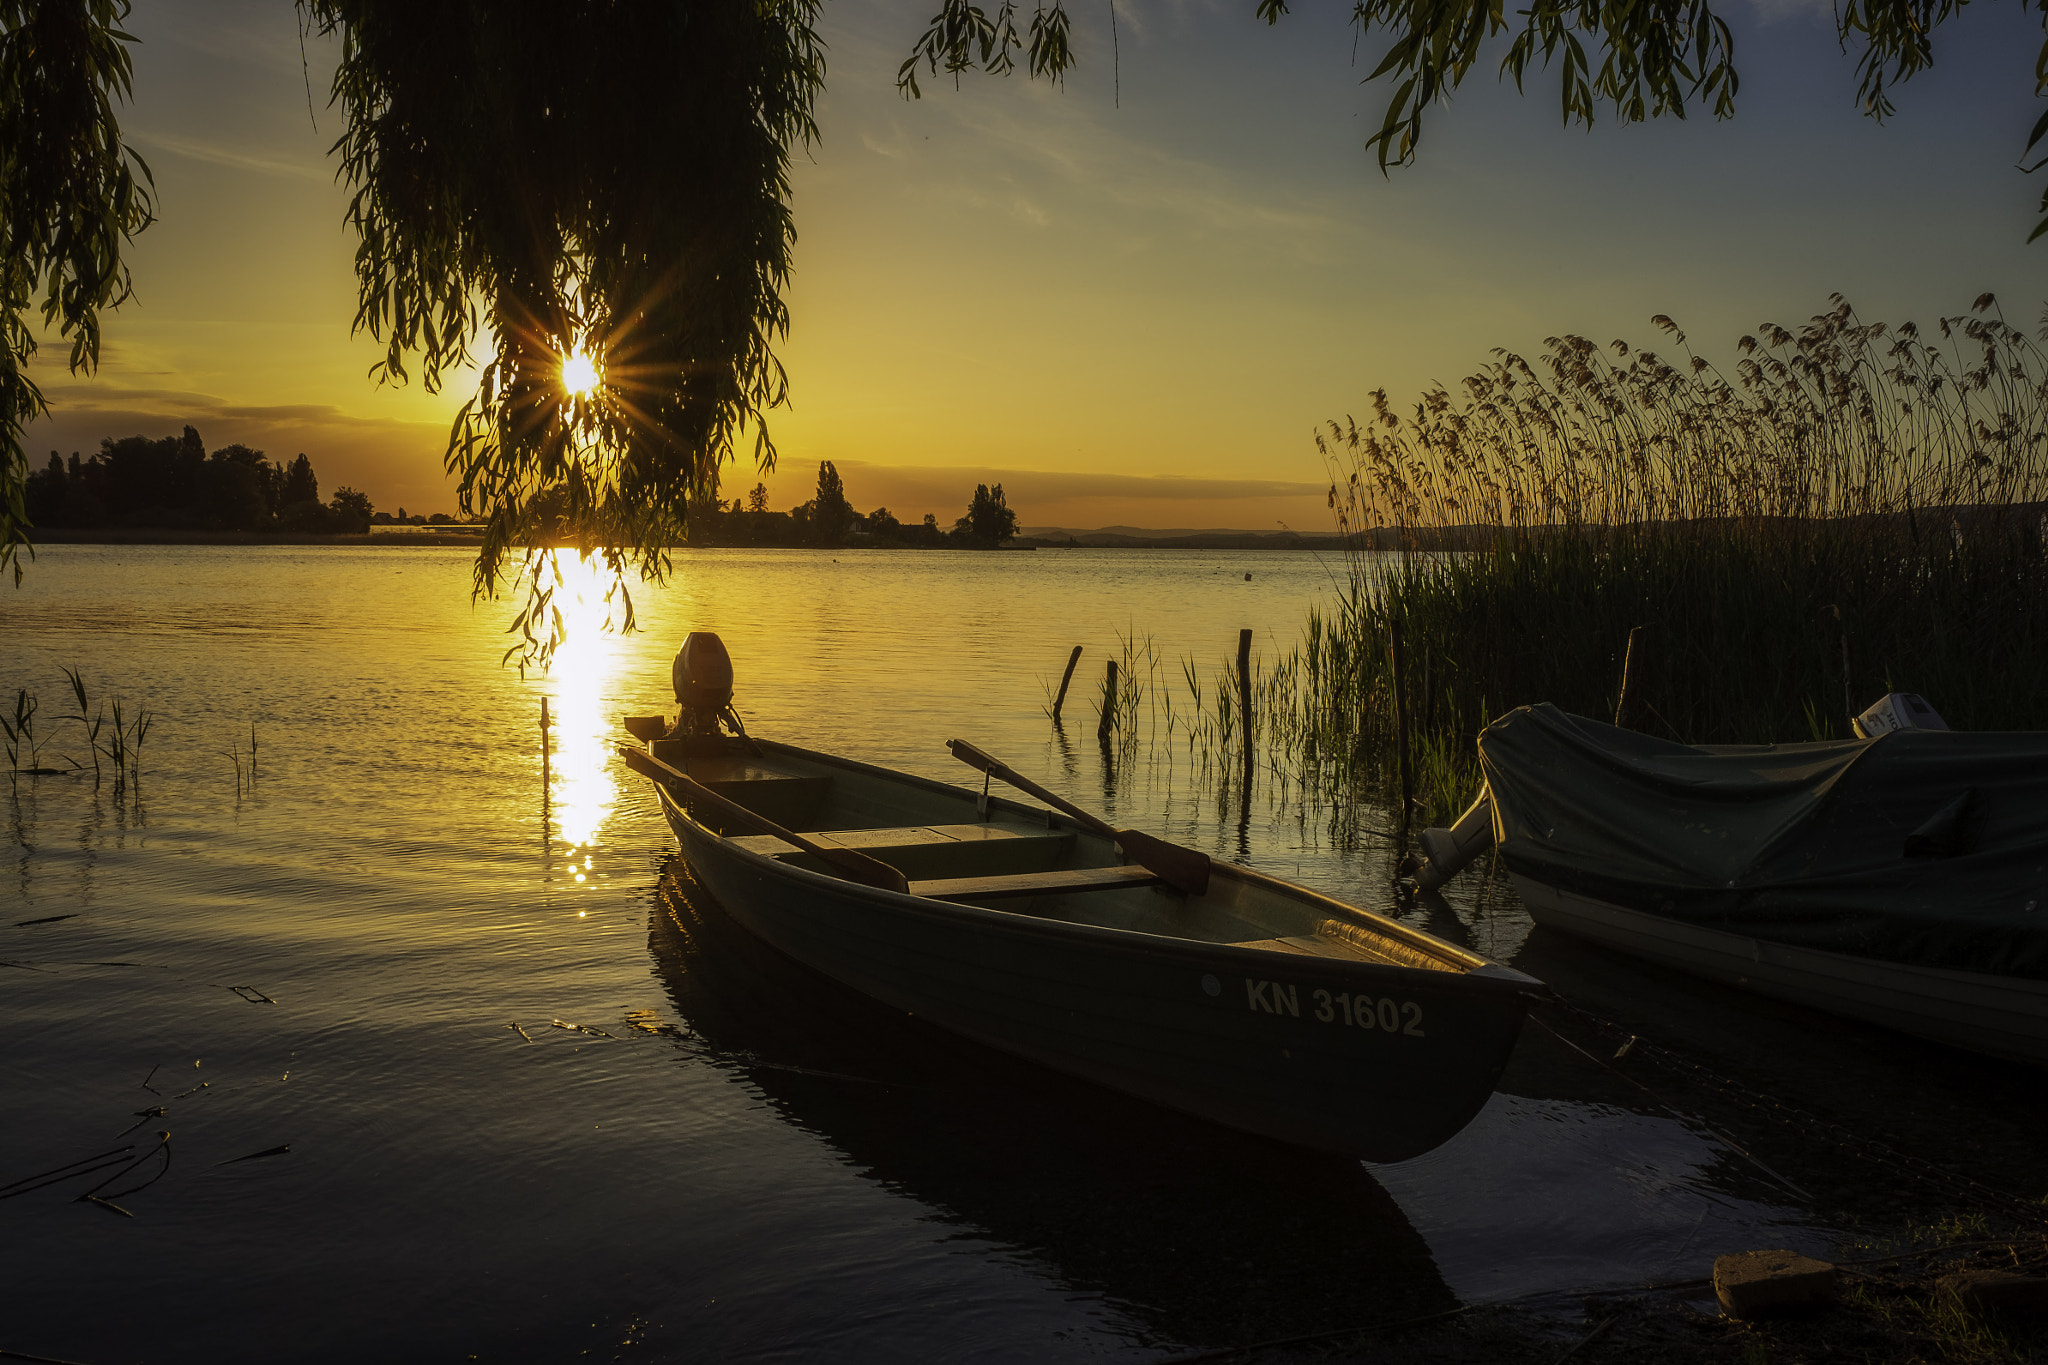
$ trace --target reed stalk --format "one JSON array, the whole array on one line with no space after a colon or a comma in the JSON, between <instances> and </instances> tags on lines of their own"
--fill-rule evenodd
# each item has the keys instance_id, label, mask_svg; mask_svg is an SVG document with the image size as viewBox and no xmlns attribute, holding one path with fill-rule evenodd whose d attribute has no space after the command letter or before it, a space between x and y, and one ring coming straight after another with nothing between
<instances>
[{"instance_id":1,"label":"reed stalk","mask_svg":"<svg viewBox=\"0 0 2048 1365\"><path fill-rule=\"evenodd\" d=\"M26 754L30 771L40 768L39 745L34 734L34 717L39 705L36 697L25 688L18 688L12 717L0 717L0 733L4 733L6 750L10 768L10 784L16 783L22 768L21 757Z\"/></svg>"}]
</instances>

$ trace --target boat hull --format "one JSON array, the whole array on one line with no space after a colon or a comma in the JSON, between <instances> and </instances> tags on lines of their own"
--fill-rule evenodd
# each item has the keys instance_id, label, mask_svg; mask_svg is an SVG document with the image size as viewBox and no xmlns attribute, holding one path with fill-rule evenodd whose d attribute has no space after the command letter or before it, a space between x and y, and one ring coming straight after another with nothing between
<instances>
[{"instance_id":1,"label":"boat hull","mask_svg":"<svg viewBox=\"0 0 2048 1365\"><path fill-rule=\"evenodd\" d=\"M1512 874L1522 900L1534 923L1718 982L1980 1052L2048 1065L2048 982L1895 963L1784 944L1706 928L1605 902Z\"/></svg>"},{"instance_id":2,"label":"boat hull","mask_svg":"<svg viewBox=\"0 0 2048 1365\"><path fill-rule=\"evenodd\" d=\"M790 957L868 996L987 1045L1202 1118L1288 1143L1379 1161L1398 1161L1432 1149L1468 1123L1489 1098L1519 1035L1532 981L1502 968L1460 974L1293 955L1045 919L863 887L739 848L694 820L663 788L657 788L692 873L738 923ZM1300 896L1315 893L1232 867L1218 872Z\"/></svg>"}]
</instances>

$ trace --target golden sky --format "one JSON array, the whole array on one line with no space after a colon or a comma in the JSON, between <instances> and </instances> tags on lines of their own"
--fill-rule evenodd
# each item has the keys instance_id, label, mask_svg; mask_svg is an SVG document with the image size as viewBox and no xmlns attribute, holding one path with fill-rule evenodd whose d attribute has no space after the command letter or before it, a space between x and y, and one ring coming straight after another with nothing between
<instances>
[{"instance_id":1,"label":"golden sky","mask_svg":"<svg viewBox=\"0 0 2048 1365\"><path fill-rule=\"evenodd\" d=\"M2041 31L2017 11L1971 12L1937 36L1938 67L1900 92L1900 116L1879 128L1855 112L1853 60L1836 48L1825 4L1731 0L1743 82L1737 119L1564 131L1548 79L1519 99L1483 68L1427 125L1419 164L1383 179L1362 147L1384 104L1337 6L1305 7L1271 30L1241 4L1118 0L1115 66L1105 12L1074 11L1081 66L1061 89L1012 78L927 79L921 103L896 96L893 73L927 18L927 0L831 0L823 12L830 63L817 144L794 172L797 248L786 361L794 403L772 425L784 459L770 484L776 508L807 498L820 460L836 461L855 505L951 524L977 482L1002 480L1024 525L1328 530L1313 426L1364 409L1375 386L1405 402L1430 381L1453 382L1502 347L1527 353L1563 331L1655 345L1650 314L1671 313L1710 357L1765 319L1794 325L1845 293L1867 318L1931 320L1993 290L2016 323L2035 318L2048 245L2024 246L2041 186L2012 169L2037 109L2029 91ZM466 390L379 389L365 376L377 347L351 335L353 246L326 151L341 129L325 86L333 49L299 34L286 0L144 0L133 14L137 96L123 123L155 171L163 217L133 249L138 297L110 320L100 376L78 384L48 347L40 373L57 414L28 440L31 451L93 449L102 437L198 428L210 448L237 441L314 460L325 493L350 483L385 510L455 510L439 461L448 420ZM755 483L751 468L731 471L728 490Z\"/></svg>"}]
</instances>

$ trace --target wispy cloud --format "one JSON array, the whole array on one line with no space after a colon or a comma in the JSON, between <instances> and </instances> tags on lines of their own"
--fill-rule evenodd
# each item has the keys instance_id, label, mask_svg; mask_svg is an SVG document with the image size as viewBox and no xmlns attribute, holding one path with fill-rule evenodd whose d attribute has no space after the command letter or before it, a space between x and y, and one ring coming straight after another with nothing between
<instances>
[{"instance_id":1,"label":"wispy cloud","mask_svg":"<svg viewBox=\"0 0 2048 1365\"><path fill-rule=\"evenodd\" d=\"M188 159L267 176L316 181L331 181L333 172L325 163L252 154L213 143L166 133L148 132L135 134L130 140L144 147Z\"/></svg>"},{"instance_id":2,"label":"wispy cloud","mask_svg":"<svg viewBox=\"0 0 2048 1365\"><path fill-rule=\"evenodd\" d=\"M248 422L382 429L394 426L442 429L442 424L357 416L328 404L239 404L197 391L111 384L62 382L44 386L54 410L69 414L150 412L176 415L175 420L197 422L209 417Z\"/></svg>"},{"instance_id":3,"label":"wispy cloud","mask_svg":"<svg viewBox=\"0 0 2048 1365\"><path fill-rule=\"evenodd\" d=\"M1766 26L1792 19L1832 19L1835 13L1834 0L1751 0L1751 5L1760 23Z\"/></svg>"},{"instance_id":4,"label":"wispy cloud","mask_svg":"<svg viewBox=\"0 0 2048 1365\"><path fill-rule=\"evenodd\" d=\"M909 152L900 131L896 129L896 135L892 142L886 144L869 132L864 131L859 134L859 141L864 148L873 153L894 160L901 161L907 159Z\"/></svg>"},{"instance_id":5,"label":"wispy cloud","mask_svg":"<svg viewBox=\"0 0 2048 1365\"><path fill-rule=\"evenodd\" d=\"M1176 155L1108 128L1088 113L1071 107L1056 114L1051 127L1042 118L1023 119L989 102L958 101L948 107L948 115L985 163L1009 162L1027 174L1033 171L1075 192L1149 220L1175 221L1201 232L1256 232L1275 240L1326 236L1339 225L1339 215L1292 194L1282 197L1215 163Z\"/></svg>"}]
</instances>

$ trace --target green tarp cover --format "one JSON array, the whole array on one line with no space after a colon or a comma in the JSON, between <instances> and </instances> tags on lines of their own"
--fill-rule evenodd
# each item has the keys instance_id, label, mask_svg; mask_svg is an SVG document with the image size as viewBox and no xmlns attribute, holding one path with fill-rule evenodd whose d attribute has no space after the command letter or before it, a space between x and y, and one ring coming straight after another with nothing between
<instances>
[{"instance_id":1,"label":"green tarp cover","mask_svg":"<svg viewBox=\"0 0 2048 1365\"><path fill-rule=\"evenodd\" d=\"M1904 963L2048 980L2048 733L1893 732L1872 740L1749 746L1687 747L1541 706L1517 708L1487 728L1478 742L1501 854L1515 874L1613 904L1750 937ZM1935 820L1964 797L1961 819Z\"/></svg>"}]
</instances>

